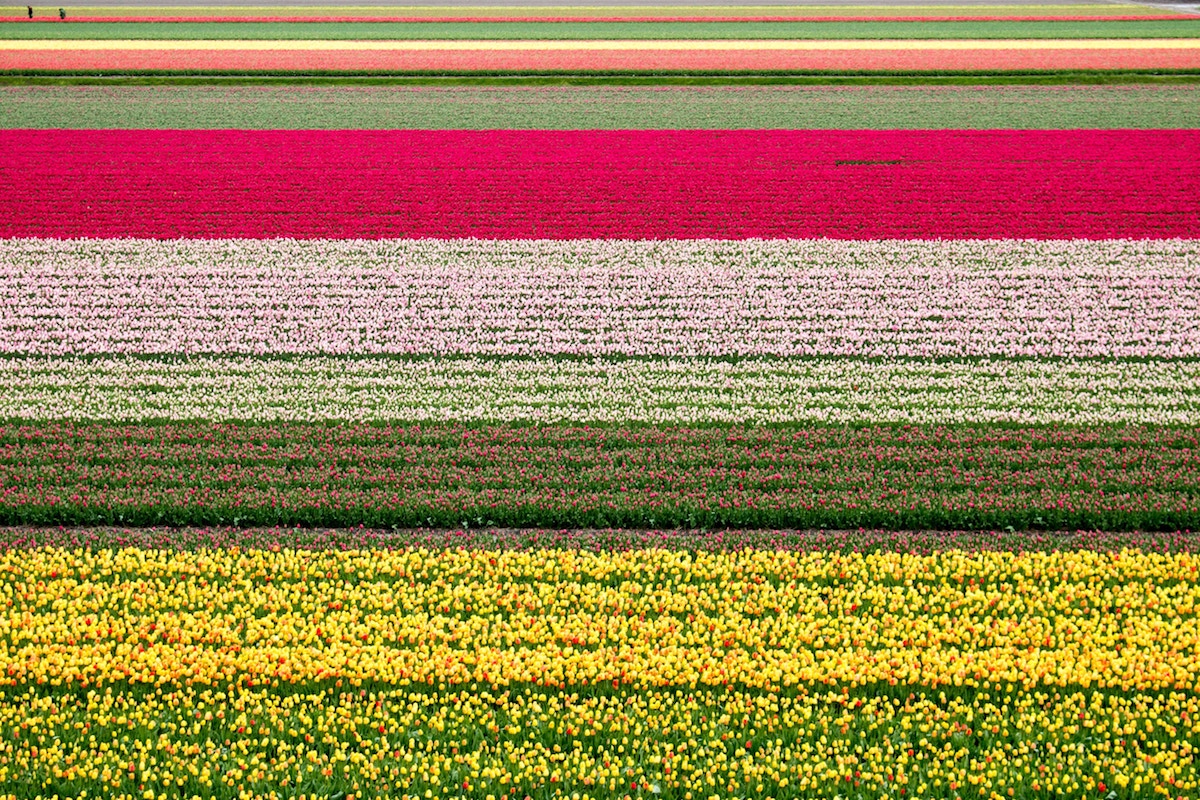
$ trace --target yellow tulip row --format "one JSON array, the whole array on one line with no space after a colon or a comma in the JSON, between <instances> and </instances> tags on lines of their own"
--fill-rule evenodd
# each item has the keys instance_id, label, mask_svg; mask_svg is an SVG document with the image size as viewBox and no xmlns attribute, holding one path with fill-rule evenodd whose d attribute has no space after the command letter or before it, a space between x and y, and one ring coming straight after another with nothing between
<instances>
[{"instance_id":1,"label":"yellow tulip row","mask_svg":"<svg viewBox=\"0 0 1200 800\"><path fill-rule=\"evenodd\" d=\"M1194 691L1200 688L1199 557L1187 554L950 552L933 555L796 553L769 551L706 554L661 550L597 553L566 550L498 551L76 551L46 549L0 554L0 683L12 686L194 683L347 681L409 686L542 684L562 688L614 683L647 687L736 685L770 691L799 686L903 686L1011 689L1040 687Z\"/></svg>"},{"instance_id":2,"label":"yellow tulip row","mask_svg":"<svg viewBox=\"0 0 1200 800\"><path fill-rule=\"evenodd\" d=\"M945 552L932 555L806 553L764 550L719 553L458 550L263 551L45 550L0 552L0 788L22 797L464 797L516 800L526 797L791 797L799 795L886 797L1192 797L1200 794L1194 753L1200 745L1200 650L1196 618L1199 556L1137 552Z\"/></svg>"},{"instance_id":3,"label":"yellow tulip row","mask_svg":"<svg viewBox=\"0 0 1200 800\"><path fill-rule=\"evenodd\" d=\"M687 800L731 796L784 797L809 794L879 797L1093 797L1111 790L1130 797L1191 797L1199 787L1191 720L1200 715L1200 699L1181 693L1110 695L1095 692L991 694L980 691L967 698L931 692L855 698L840 691L781 696L741 690L651 690L588 694L527 688L495 692L475 686L443 691L319 689L283 694L269 690L180 687L151 689L136 696L110 689L51 695L32 689L12 695L0 708L0 783L26 796L199 797L330 797L341 793L388 797L490 797L496 800L559 794L578 798L657 794Z\"/></svg>"}]
</instances>

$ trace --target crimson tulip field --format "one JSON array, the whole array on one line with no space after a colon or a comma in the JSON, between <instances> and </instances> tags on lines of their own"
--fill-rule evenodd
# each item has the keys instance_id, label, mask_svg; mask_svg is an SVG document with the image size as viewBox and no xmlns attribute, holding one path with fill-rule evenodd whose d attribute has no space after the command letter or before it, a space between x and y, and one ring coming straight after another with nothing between
<instances>
[{"instance_id":1,"label":"crimson tulip field","mask_svg":"<svg viewBox=\"0 0 1200 800\"><path fill-rule=\"evenodd\" d=\"M120 6L18 9L0 22L0 800L370 800L1005 800L1200 799L1200 18L1188 8L1091 2L901 6L458 6L439 0L425 7Z\"/></svg>"},{"instance_id":2,"label":"crimson tulip field","mask_svg":"<svg viewBox=\"0 0 1200 800\"><path fill-rule=\"evenodd\" d=\"M1193 236L1200 224L1200 133L1193 131L757 131L43 131L33 138L17 131L0 131L0 149L6 153L0 196L5 208L26 210L0 217L0 237L303 238L678 239L1165 238Z\"/></svg>"}]
</instances>

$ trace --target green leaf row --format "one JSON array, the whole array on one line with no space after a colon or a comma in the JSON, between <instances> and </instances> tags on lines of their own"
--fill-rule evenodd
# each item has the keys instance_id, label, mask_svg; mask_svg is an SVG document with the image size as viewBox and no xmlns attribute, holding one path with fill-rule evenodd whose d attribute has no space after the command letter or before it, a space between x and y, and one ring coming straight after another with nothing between
<instances>
[{"instance_id":1,"label":"green leaf row","mask_svg":"<svg viewBox=\"0 0 1200 800\"><path fill-rule=\"evenodd\" d=\"M307 86L16 86L0 87L0 127L39 129L86 127L96 129L669 129L1077 129L1200 128L1200 85L1075 86L907 87L885 86L841 87L725 86L660 88L587 86L503 87Z\"/></svg>"},{"instance_id":2,"label":"green leaf row","mask_svg":"<svg viewBox=\"0 0 1200 800\"><path fill-rule=\"evenodd\" d=\"M321 424L48 424L0 426L0 521L7 524L300 526L628 528L740 528L1051 529L1172 530L1200 528L1200 429L1194 427L1114 426L1079 427L897 426L673 427L512 426Z\"/></svg>"}]
</instances>

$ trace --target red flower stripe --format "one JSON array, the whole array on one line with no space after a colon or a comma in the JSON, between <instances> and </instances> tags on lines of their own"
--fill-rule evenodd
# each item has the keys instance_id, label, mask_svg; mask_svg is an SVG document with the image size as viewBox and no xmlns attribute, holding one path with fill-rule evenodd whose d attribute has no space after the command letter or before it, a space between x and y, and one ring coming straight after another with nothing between
<instances>
[{"instance_id":1,"label":"red flower stripe","mask_svg":"<svg viewBox=\"0 0 1200 800\"><path fill-rule=\"evenodd\" d=\"M890 50L733 50L598 50L402 50L117 50L0 50L0 70L91 71L196 71L402 72L615 71L710 71L733 72L784 71L919 72L944 71L1113 70L1200 69L1200 49L1015 49L947 50L900 47Z\"/></svg>"},{"instance_id":2,"label":"red flower stripe","mask_svg":"<svg viewBox=\"0 0 1200 800\"><path fill-rule=\"evenodd\" d=\"M795 22L1106 22L1196 20L1195 15L1179 14L1146 14L1100 15L1073 14L1069 15L764 15L682 15L660 16L647 15L571 16L510 15L504 16L471 15L407 16L340 15L336 16L264 15L224 16L189 15L106 16L102 15L72 16L71 22L157 22L161 23L194 22L231 23L241 22L332 23L476 23L497 22L520 23L555 22Z\"/></svg>"},{"instance_id":3,"label":"red flower stripe","mask_svg":"<svg viewBox=\"0 0 1200 800\"><path fill-rule=\"evenodd\" d=\"M408 426L298 424L282 425L0 425L0 524L216 524L236 519L250 525L398 526L477 524L566 528L620 526L804 528L1025 528L1194 529L1200 516L1198 429L1125 426L1012 428L913 426L757 428L649 428Z\"/></svg>"},{"instance_id":4,"label":"red flower stripe","mask_svg":"<svg viewBox=\"0 0 1200 800\"><path fill-rule=\"evenodd\" d=\"M0 131L0 237L353 237L612 238L1161 238L1197 236L1200 226L1200 131L38 131Z\"/></svg>"}]
</instances>

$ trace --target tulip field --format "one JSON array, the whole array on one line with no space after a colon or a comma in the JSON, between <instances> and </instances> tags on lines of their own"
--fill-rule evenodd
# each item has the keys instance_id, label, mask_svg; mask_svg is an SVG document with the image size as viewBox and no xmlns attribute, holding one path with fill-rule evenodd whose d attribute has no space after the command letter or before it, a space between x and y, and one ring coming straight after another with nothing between
<instances>
[{"instance_id":1,"label":"tulip field","mask_svg":"<svg viewBox=\"0 0 1200 800\"><path fill-rule=\"evenodd\" d=\"M1183 238L1194 232L1200 215L1200 170L1191 156L1200 146L1198 130L979 131L671 130L639 131L327 131L45 130L32 137L20 131L0 131L0 143L12 176L3 197L8 208L34 210L0 218L0 238L362 238L575 240L674 239L1064 239Z\"/></svg>"},{"instance_id":2,"label":"tulip field","mask_svg":"<svg viewBox=\"0 0 1200 800\"><path fill-rule=\"evenodd\" d=\"M928 5L148 6L5 9L0 22L0 798L431 800L792 800L1200 799L1200 19L1193 7L1087 2L953 5Z\"/></svg>"},{"instance_id":3,"label":"tulip field","mask_svg":"<svg viewBox=\"0 0 1200 800\"><path fill-rule=\"evenodd\" d=\"M661 8L634 4L510 7L482 1L476 6L438 4L406 8L359 6L181 6L109 5L73 8L64 20L43 8L24 18L14 7L0 24L0 75L271 75L280 76L391 75L522 75L811 74L1081 73L1195 74L1200 68L1200 17L1163 5L1076 1L1045 5L1023 0L1008 4L934 2L926 5L787 5L771 0L764 5L714 6L677 2Z\"/></svg>"}]
</instances>

